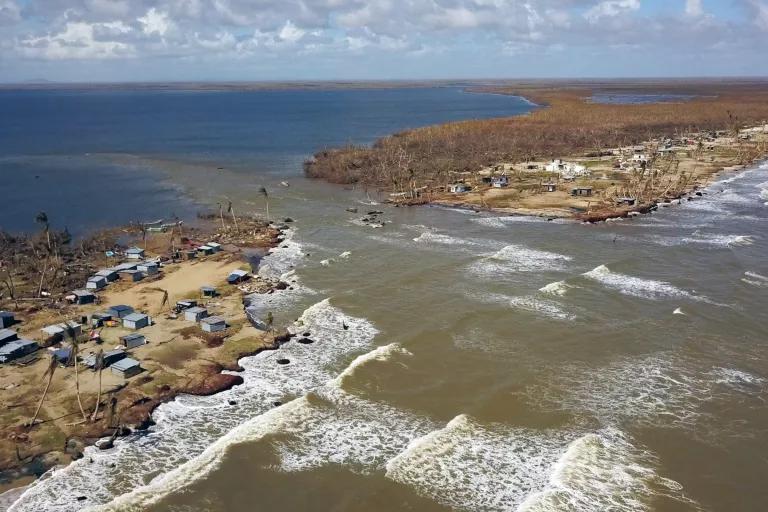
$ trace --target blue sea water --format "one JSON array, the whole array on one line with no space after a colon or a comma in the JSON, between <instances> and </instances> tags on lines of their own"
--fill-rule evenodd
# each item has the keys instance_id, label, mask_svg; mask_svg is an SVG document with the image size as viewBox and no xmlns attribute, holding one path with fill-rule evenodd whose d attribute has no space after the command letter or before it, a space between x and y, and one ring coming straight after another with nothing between
<instances>
[{"instance_id":1,"label":"blue sea water","mask_svg":"<svg viewBox=\"0 0 768 512\"><path fill-rule=\"evenodd\" d=\"M45 210L56 225L78 233L96 227L138 220L149 220L176 215L187 219L203 207L174 185L153 161L180 162L215 171L220 166L260 178L301 175L301 162L319 149L347 144L369 144L379 137L405 129L457 120L518 115L534 108L520 97L465 93L461 88L424 88L243 91L154 91L90 90L0 91L0 176L4 198L0 205L0 228L14 231L34 228L34 214Z\"/></svg>"}]
</instances>

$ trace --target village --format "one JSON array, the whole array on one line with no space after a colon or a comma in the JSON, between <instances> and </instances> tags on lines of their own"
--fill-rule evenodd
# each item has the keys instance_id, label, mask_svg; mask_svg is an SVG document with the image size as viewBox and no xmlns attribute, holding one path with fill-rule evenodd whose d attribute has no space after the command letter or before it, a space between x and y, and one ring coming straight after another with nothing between
<instances>
[{"instance_id":1,"label":"village","mask_svg":"<svg viewBox=\"0 0 768 512\"><path fill-rule=\"evenodd\" d=\"M80 288L47 298L44 306L20 300L4 300L0 318L0 395L2 399L2 442L0 446L0 476L7 480L31 477L52 466L79 457L87 444L108 448L115 436L151 424L151 410L180 393L212 394L243 382L241 377L221 370L239 370L237 361L242 357L274 346L279 335L272 326L272 311L260 318L250 318L244 309L245 296L252 293L272 293L291 284L262 278L255 271L260 257L283 240L287 224L275 225L256 219L241 218L237 229L222 224L222 229L190 229L183 238L174 228L141 234L147 249L135 245L108 251L104 258L114 264L93 270Z\"/></svg>"},{"instance_id":2,"label":"village","mask_svg":"<svg viewBox=\"0 0 768 512\"><path fill-rule=\"evenodd\" d=\"M725 130L687 133L679 136L654 139L642 144L613 148L599 148L581 155L543 161L501 162L472 171L451 172L447 186L428 179L425 183L412 182L409 190L390 193L389 200L396 204L439 204L478 209L486 209L513 214L534 215L555 218L575 218L588 221L596 221L637 215L686 200L696 200L698 189L707 185L713 176L721 170L737 170L766 154L768 147L768 124L730 132Z\"/></svg>"}]
</instances>

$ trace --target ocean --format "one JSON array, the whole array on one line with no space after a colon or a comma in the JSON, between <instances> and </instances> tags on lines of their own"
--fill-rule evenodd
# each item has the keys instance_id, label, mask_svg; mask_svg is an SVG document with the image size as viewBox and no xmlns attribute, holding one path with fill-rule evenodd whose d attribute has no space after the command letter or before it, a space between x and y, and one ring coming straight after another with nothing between
<instances>
[{"instance_id":1,"label":"ocean","mask_svg":"<svg viewBox=\"0 0 768 512\"><path fill-rule=\"evenodd\" d=\"M753 511L765 508L768 440L768 357L766 333L768 163L718 179L701 198L634 219L596 225L432 207L396 208L385 205L374 190L351 189L302 179L296 166L312 149L250 159L248 152L223 151L221 158L149 152L130 156L166 169L169 182L188 199L205 206L226 195L241 210L259 211L258 182L273 186L272 213L296 219L288 239L264 259L259 272L290 280L294 289L252 299L254 311L275 310L275 323L309 335L313 343L288 342L277 353L290 364L277 364L273 351L243 359L245 384L211 397L182 397L157 409L149 433L119 440L111 451L88 450L84 458L31 486L11 511L125 510L184 511L332 510L505 511ZM448 111L460 101L492 101L463 111L467 117L525 112L520 99L468 94L450 90L346 91L332 94L386 95L392 120L397 94L438 95ZM369 209L382 210L385 226L376 230L358 220ZM409 125L409 106L400 105L401 125ZM360 144L376 135L358 129ZM203 170L209 160L224 170ZM325 120L326 127L345 123Z\"/></svg>"}]
</instances>

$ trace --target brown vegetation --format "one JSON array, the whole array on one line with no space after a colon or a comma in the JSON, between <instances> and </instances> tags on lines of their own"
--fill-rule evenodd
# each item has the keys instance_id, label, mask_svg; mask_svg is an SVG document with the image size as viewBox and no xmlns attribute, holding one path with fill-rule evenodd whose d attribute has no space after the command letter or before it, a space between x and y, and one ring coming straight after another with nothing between
<instances>
[{"instance_id":1,"label":"brown vegetation","mask_svg":"<svg viewBox=\"0 0 768 512\"><path fill-rule=\"evenodd\" d=\"M561 84L549 85L539 83L475 88L474 91L521 95L545 107L519 117L457 122L411 130L380 139L371 147L351 146L319 152L305 166L306 175L338 183L357 183L388 188L394 192L407 192L418 186L443 186L451 181L453 172L471 171L500 162L521 162L589 152L600 153L601 149L634 144L663 136L674 137L683 133L711 130L733 130L768 120L768 81L703 81L694 83L672 82L631 84L622 82ZM636 105L597 104L586 101L595 92L652 93L681 93L698 95L695 99L686 102ZM742 155L745 162L756 156L750 153Z\"/></svg>"}]
</instances>

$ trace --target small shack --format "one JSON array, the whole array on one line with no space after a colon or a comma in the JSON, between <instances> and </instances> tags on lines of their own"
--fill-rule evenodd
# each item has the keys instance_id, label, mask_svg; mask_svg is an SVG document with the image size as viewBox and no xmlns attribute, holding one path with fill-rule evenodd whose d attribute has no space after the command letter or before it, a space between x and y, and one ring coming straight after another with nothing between
<instances>
[{"instance_id":1,"label":"small shack","mask_svg":"<svg viewBox=\"0 0 768 512\"><path fill-rule=\"evenodd\" d=\"M556 192L557 190L557 184L555 183L546 183L542 185L542 186L545 192Z\"/></svg>"},{"instance_id":2,"label":"small shack","mask_svg":"<svg viewBox=\"0 0 768 512\"><path fill-rule=\"evenodd\" d=\"M504 188L508 186L509 184L508 177L505 175L501 175L503 176L494 177L492 181L492 187L495 188Z\"/></svg>"},{"instance_id":3,"label":"small shack","mask_svg":"<svg viewBox=\"0 0 768 512\"><path fill-rule=\"evenodd\" d=\"M123 317L123 325L125 328L137 330L146 327L150 325L150 319L148 315L140 313L132 313Z\"/></svg>"},{"instance_id":4,"label":"small shack","mask_svg":"<svg viewBox=\"0 0 768 512\"><path fill-rule=\"evenodd\" d=\"M193 307L197 306L197 301L193 299L187 299L185 300L180 300L176 302L175 311L179 313Z\"/></svg>"},{"instance_id":5,"label":"small shack","mask_svg":"<svg viewBox=\"0 0 768 512\"><path fill-rule=\"evenodd\" d=\"M107 286L108 281L107 281L106 277L102 276L95 275L87 279L85 288L89 290L98 290L103 288Z\"/></svg>"},{"instance_id":6,"label":"small shack","mask_svg":"<svg viewBox=\"0 0 768 512\"><path fill-rule=\"evenodd\" d=\"M577 197L588 197L592 196L593 191L592 187L576 187L571 189L571 195Z\"/></svg>"},{"instance_id":7,"label":"small shack","mask_svg":"<svg viewBox=\"0 0 768 512\"><path fill-rule=\"evenodd\" d=\"M470 191L471 187L468 185L464 183L456 183L449 185L449 192L456 194L461 193L466 193Z\"/></svg>"},{"instance_id":8,"label":"small shack","mask_svg":"<svg viewBox=\"0 0 768 512\"><path fill-rule=\"evenodd\" d=\"M49 344L58 342L64 339L64 329L59 325L49 325L41 329L42 336L42 340L45 344Z\"/></svg>"},{"instance_id":9,"label":"small shack","mask_svg":"<svg viewBox=\"0 0 768 512\"><path fill-rule=\"evenodd\" d=\"M136 263L123 263L114 267L112 270L117 273L127 270L134 270L136 269L138 264Z\"/></svg>"},{"instance_id":10,"label":"small shack","mask_svg":"<svg viewBox=\"0 0 768 512\"><path fill-rule=\"evenodd\" d=\"M13 313L6 311L0 311L0 328L4 329L11 326L15 323L15 317Z\"/></svg>"},{"instance_id":11,"label":"small shack","mask_svg":"<svg viewBox=\"0 0 768 512\"><path fill-rule=\"evenodd\" d=\"M222 245L216 242L208 242L206 245L212 249L213 249L214 254L216 252L220 252L222 249Z\"/></svg>"},{"instance_id":12,"label":"small shack","mask_svg":"<svg viewBox=\"0 0 768 512\"><path fill-rule=\"evenodd\" d=\"M211 255L215 252L214 249L207 245L202 245L197 248L198 252L203 254L206 255Z\"/></svg>"},{"instance_id":13,"label":"small shack","mask_svg":"<svg viewBox=\"0 0 768 512\"><path fill-rule=\"evenodd\" d=\"M103 369L126 357L126 352L122 349L116 349L112 350L103 352ZM83 362L86 366L95 370L99 370L96 366L96 354L91 354L85 358Z\"/></svg>"},{"instance_id":14,"label":"small shack","mask_svg":"<svg viewBox=\"0 0 768 512\"><path fill-rule=\"evenodd\" d=\"M72 359L72 347L63 347L51 351L52 358L55 358L58 363L62 365L67 366L74 362Z\"/></svg>"},{"instance_id":15,"label":"small shack","mask_svg":"<svg viewBox=\"0 0 768 512\"><path fill-rule=\"evenodd\" d=\"M94 303L96 300L96 295L92 292L88 290L83 289L81 290L73 290L70 294L66 296L66 299L75 304L81 305Z\"/></svg>"},{"instance_id":16,"label":"small shack","mask_svg":"<svg viewBox=\"0 0 768 512\"><path fill-rule=\"evenodd\" d=\"M208 316L208 312L206 308L199 307L195 306L184 310L185 320L195 322L197 322Z\"/></svg>"},{"instance_id":17,"label":"small shack","mask_svg":"<svg viewBox=\"0 0 768 512\"><path fill-rule=\"evenodd\" d=\"M113 319L112 315L108 312L99 312L91 315L90 325L95 328L102 327L108 321Z\"/></svg>"},{"instance_id":18,"label":"small shack","mask_svg":"<svg viewBox=\"0 0 768 512\"><path fill-rule=\"evenodd\" d=\"M231 272L227 278L227 282L230 284L236 284L244 281L249 278L249 273L243 270L238 269Z\"/></svg>"},{"instance_id":19,"label":"small shack","mask_svg":"<svg viewBox=\"0 0 768 512\"><path fill-rule=\"evenodd\" d=\"M200 320L200 325L203 331L208 332L217 332L222 331L226 329L226 322L224 318L217 316L210 316L212 317L207 317Z\"/></svg>"},{"instance_id":20,"label":"small shack","mask_svg":"<svg viewBox=\"0 0 768 512\"><path fill-rule=\"evenodd\" d=\"M131 247L125 251L125 255L127 259L139 260L144 258L145 251L143 249L136 247Z\"/></svg>"},{"instance_id":21,"label":"small shack","mask_svg":"<svg viewBox=\"0 0 768 512\"><path fill-rule=\"evenodd\" d=\"M0 363L6 363L19 358L23 357L36 351L39 349L38 343L30 340L22 339L17 339L7 343L0 348Z\"/></svg>"},{"instance_id":22,"label":"small shack","mask_svg":"<svg viewBox=\"0 0 768 512\"><path fill-rule=\"evenodd\" d=\"M136 268L132 270L124 270L119 272L120 278L127 281L134 282L138 282L144 278L144 273Z\"/></svg>"},{"instance_id":23,"label":"small shack","mask_svg":"<svg viewBox=\"0 0 768 512\"><path fill-rule=\"evenodd\" d=\"M139 361L128 357L124 357L111 365L110 368L114 375L124 378L129 378L136 375L142 371Z\"/></svg>"},{"instance_id":24,"label":"small shack","mask_svg":"<svg viewBox=\"0 0 768 512\"><path fill-rule=\"evenodd\" d=\"M137 333L133 333L120 337L120 341L126 349L132 349L143 345L147 343L146 337L144 335Z\"/></svg>"},{"instance_id":25,"label":"small shack","mask_svg":"<svg viewBox=\"0 0 768 512\"><path fill-rule=\"evenodd\" d=\"M3 346L9 342L17 340L18 336L17 332L10 329L0 329L0 346Z\"/></svg>"},{"instance_id":26,"label":"small shack","mask_svg":"<svg viewBox=\"0 0 768 512\"><path fill-rule=\"evenodd\" d=\"M211 298L216 297L217 293L215 287L209 286L202 286L201 289L201 295L206 298Z\"/></svg>"},{"instance_id":27,"label":"small shack","mask_svg":"<svg viewBox=\"0 0 768 512\"><path fill-rule=\"evenodd\" d=\"M146 275L153 275L159 273L159 264L154 261L145 261L137 265L137 270L142 272Z\"/></svg>"},{"instance_id":28,"label":"small shack","mask_svg":"<svg viewBox=\"0 0 768 512\"><path fill-rule=\"evenodd\" d=\"M106 312L110 315L115 319L121 319L134 312L134 310L132 307L125 305L116 305L108 308Z\"/></svg>"},{"instance_id":29,"label":"small shack","mask_svg":"<svg viewBox=\"0 0 768 512\"><path fill-rule=\"evenodd\" d=\"M632 206L636 205L636 199L632 197L620 197L618 198L617 199L617 205Z\"/></svg>"},{"instance_id":30,"label":"small shack","mask_svg":"<svg viewBox=\"0 0 768 512\"><path fill-rule=\"evenodd\" d=\"M183 253L185 259L187 260L191 260L196 258L197 252L194 250L185 250Z\"/></svg>"},{"instance_id":31,"label":"small shack","mask_svg":"<svg viewBox=\"0 0 768 512\"><path fill-rule=\"evenodd\" d=\"M103 277L109 282L114 282L119 278L117 270L111 268L109 269L103 269L96 272L95 276Z\"/></svg>"}]
</instances>

